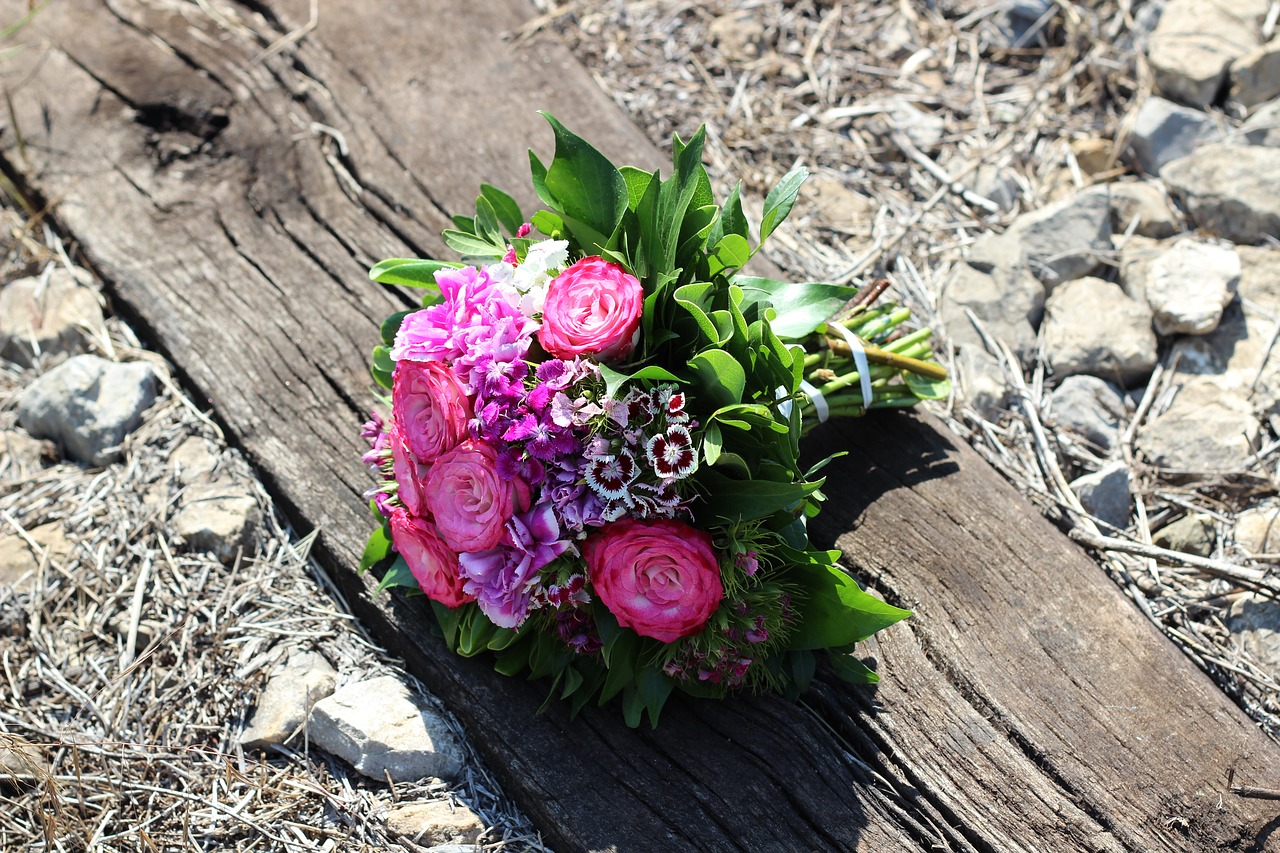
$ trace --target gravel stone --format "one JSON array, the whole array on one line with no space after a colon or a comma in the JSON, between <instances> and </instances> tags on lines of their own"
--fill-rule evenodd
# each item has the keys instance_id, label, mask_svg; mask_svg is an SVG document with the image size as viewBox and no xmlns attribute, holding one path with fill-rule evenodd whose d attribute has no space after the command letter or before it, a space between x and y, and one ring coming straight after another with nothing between
<instances>
[{"instance_id":1,"label":"gravel stone","mask_svg":"<svg viewBox=\"0 0 1280 853\"><path fill-rule=\"evenodd\" d=\"M1165 166L1160 174L1173 194L1180 200L1197 226L1236 243L1259 243L1270 237L1280 236L1280 149L1265 146L1214 144L1199 148L1191 155L1174 161Z\"/></svg>"},{"instance_id":2,"label":"gravel stone","mask_svg":"<svg viewBox=\"0 0 1280 853\"><path fill-rule=\"evenodd\" d=\"M390 675L345 686L313 707L309 727L311 743L350 763L359 773L382 781L388 773L394 781L417 780L431 776L447 779L455 778L463 766L462 745L442 718L432 709L415 698L399 680Z\"/></svg>"},{"instance_id":3,"label":"gravel stone","mask_svg":"<svg viewBox=\"0 0 1280 853\"><path fill-rule=\"evenodd\" d=\"M32 436L57 441L70 458L96 466L109 464L122 458L121 442L141 424L143 412L156 400L156 376L151 366L142 362L118 363L91 355L79 355L36 379L19 398L18 409L19 422Z\"/></svg>"}]
</instances>

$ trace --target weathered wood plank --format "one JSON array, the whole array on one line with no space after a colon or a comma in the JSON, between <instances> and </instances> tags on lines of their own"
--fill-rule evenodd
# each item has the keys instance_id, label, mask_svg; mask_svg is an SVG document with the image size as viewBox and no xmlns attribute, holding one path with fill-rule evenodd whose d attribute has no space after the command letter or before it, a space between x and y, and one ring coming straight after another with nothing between
<instances>
[{"instance_id":1,"label":"weathered wood plank","mask_svg":"<svg viewBox=\"0 0 1280 853\"><path fill-rule=\"evenodd\" d=\"M145 330L207 400L295 519L321 527L320 552L361 619L395 648L476 734L486 758L558 849L912 849L1005 850L1249 849L1271 815L1262 803L1220 798L1227 766L1259 784L1280 778L1280 751L1132 609L1096 568L968 450L924 418L882 418L826 430L817 440L854 446L832 476L830 508L814 531L843 548L893 598L917 609L917 618L888 632L878 652L889 676L877 691L822 682L803 707L766 699L713 704L673 701L658 732L626 730L611 710L568 722L558 706L535 718L544 688L495 676L484 662L451 657L424 631L422 602L368 598L366 584L350 572L368 527L356 429L369 394L365 359L380 319L403 302L363 280L368 264L383 256L437 253L446 211L466 209L481 178L515 190L526 183L520 140L550 145L534 107L548 108L617 158L650 165L660 160L558 43L543 40L516 50L495 38L531 15L521 0L440 1L424 17L420 3L326 1L318 27L295 48L258 60L264 46L305 23L306 3L235 6L218 22L192 3L67 0L39 17L33 31L48 42L0 69L11 84L26 157L5 132L7 164L56 205L55 214L107 280L118 306ZM21 4L6 1L0 13L14 18Z\"/></svg>"}]
</instances>

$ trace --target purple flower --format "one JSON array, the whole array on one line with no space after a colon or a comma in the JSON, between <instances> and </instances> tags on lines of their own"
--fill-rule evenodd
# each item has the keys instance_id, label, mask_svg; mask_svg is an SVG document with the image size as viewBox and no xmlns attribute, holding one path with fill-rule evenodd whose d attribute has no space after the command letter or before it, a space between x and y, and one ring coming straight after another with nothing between
<instances>
[{"instance_id":1,"label":"purple flower","mask_svg":"<svg viewBox=\"0 0 1280 853\"><path fill-rule=\"evenodd\" d=\"M561 539L560 528L551 505L543 503L534 507L527 513L513 516L508 522L505 541L497 546L482 552L460 554L460 573L464 580L464 591L475 596L480 608L490 620L501 627L516 628L527 618L532 593L538 579L537 572L573 546L570 541Z\"/></svg>"}]
</instances>

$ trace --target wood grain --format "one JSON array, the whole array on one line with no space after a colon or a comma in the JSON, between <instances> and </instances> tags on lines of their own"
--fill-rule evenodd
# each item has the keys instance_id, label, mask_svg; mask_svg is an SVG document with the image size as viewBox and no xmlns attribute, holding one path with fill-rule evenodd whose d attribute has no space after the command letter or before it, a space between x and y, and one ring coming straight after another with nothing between
<instances>
[{"instance_id":1,"label":"wood grain","mask_svg":"<svg viewBox=\"0 0 1280 853\"><path fill-rule=\"evenodd\" d=\"M542 37L516 48L496 37L532 17L522 0L435 0L425 15L420 3L325 0L317 27L295 44L263 58L265 48L306 24L306 2L231 4L217 21L200 5L169 0L61 0L23 34L33 46L0 68L13 95L16 122L4 128L5 168L54 205L54 217L108 284L116 308L135 323L210 406L297 525L321 528L318 553L361 620L458 714L501 779L557 850L1268 850L1272 825L1266 804L1225 795L1226 770L1252 785L1280 780L1280 754L1216 688L1139 616L1095 566L973 454L925 417L883 417L821 430L815 442L852 451L835 466L815 536L839 544L863 577L918 614L868 649L888 676L878 689L846 687L824 679L799 707L770 698L707 703L673 700L658 731L625 729L615 709L591 710L572 723L558 704L539 717L545 686L496 676L485 661L450 656L429 633L421 601L368 596L368 582L351 572L369 527L357 427L372 396L365 361L382 317L406 303L403 295L368 284L365 269L380 257L443 253L437 235L449 212L467 210L482 179L527 196L523 145L549 150L550 135L533 109L546 108L618 159L653 166L662 161L558 42ZM5 1L0 14L16 19L23 4Z\"/></svg>"}]
</instances>

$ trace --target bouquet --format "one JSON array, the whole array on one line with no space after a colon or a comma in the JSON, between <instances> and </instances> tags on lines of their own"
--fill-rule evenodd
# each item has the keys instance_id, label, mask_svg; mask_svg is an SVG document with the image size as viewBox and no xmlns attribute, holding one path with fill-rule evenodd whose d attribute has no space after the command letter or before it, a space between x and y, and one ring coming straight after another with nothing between
<instances>
[{"instance_id":1,"label":"bouquet","mask_svg":"<svg viewBox=\"0 0 1280 853\"><path fill-rule=\"evenodd\" d=\"M360 567L385 569L379 589L402 585L427 595L447 646L463 656L492 652L498 672L551 679L551 695L570 701L570 712L619 696L627 725L637 726L646 713L653 726L672 690L709 698L749 689L797 696L806 689L822 651L841 678L872 683L878 677L851 654L855 644L910 614L866 594L836 562L839 552L811 548L805 522L820 510L823 461L806 468L800 462L800 437L819 421L946 396L946 372L932 360L928 329L905 332L908 309L881 301L884 282L863 290L823 283L788 283L742 274L755 252L738 186L718 205L701 160L704 130L685 142L675 137L671 176L616 165L548 115L556 143L548 166L530 151L533 189L545 207L526 218L510 195L482 184L474 216L458 216L442 237L463 261L391 259L373 267L373 281L424 289L423 308L389 317L371 361L373 378L390 393L363 431L378 482L368 495L380 526L369 539ZM767 195L758 231L761 244L787 216L807 173L798 168Z\"/></svg>"}]
</instances>

